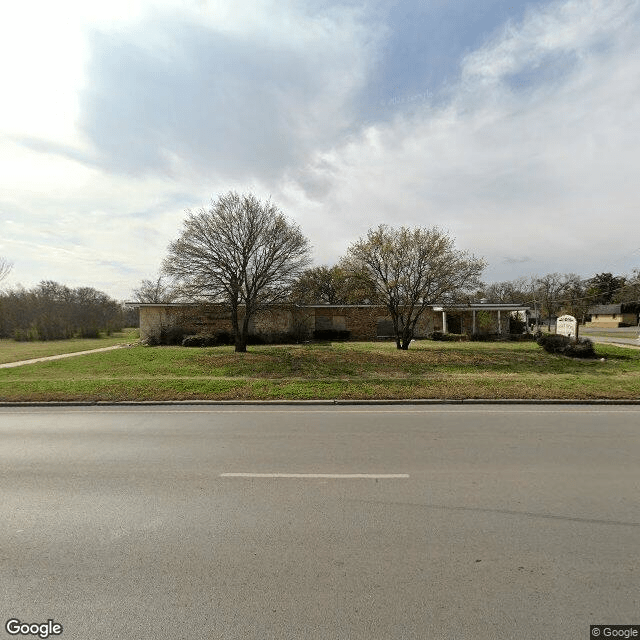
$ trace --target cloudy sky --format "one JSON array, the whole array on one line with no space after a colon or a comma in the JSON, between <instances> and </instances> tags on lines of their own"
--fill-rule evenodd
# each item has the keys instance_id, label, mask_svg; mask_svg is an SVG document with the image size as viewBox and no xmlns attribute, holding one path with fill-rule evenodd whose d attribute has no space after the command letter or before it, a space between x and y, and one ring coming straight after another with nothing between
<instances>
[{"instance_id":1,"label":"cloudy sky","mask_svg":"<svg viewBox=\"0 0 640 640\"><path fill-rule=\"evenodd\" d=\"M487 282L558 271L592 275L599 272L627 273L640 266L640 193L638 177L640 138L640 0L533 1L507 0L371 0L332 2L309 0L109 0L28 1L4 6L0 23L0 254L15 264L4 286L30 286L44 279L97 288L125 300L141 279L154 277L172 239L178 236L186 209L198 209L231 188L271 198L312 240L315 264L333 264L353 241L377 224L439 226L454 235L457 246L488 260Z\"/></svg>"}]
</instances>

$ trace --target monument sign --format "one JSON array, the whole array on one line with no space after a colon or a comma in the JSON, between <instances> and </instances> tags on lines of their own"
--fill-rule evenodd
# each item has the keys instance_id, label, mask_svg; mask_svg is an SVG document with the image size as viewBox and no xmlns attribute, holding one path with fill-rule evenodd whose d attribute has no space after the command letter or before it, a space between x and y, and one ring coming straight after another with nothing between
<instances>
[{"instance_id":1,"label":"monument sign","mask_svg":"<svg viewBox=\"0 0 640 640\"><path fill-rule=\"evenodd\" d=\"M557 318L556 327L556 334L564 335L571 338L575 338L577 329L577 322L576 318L570 315L564 315Z\"/></svg>"}]
</instances>

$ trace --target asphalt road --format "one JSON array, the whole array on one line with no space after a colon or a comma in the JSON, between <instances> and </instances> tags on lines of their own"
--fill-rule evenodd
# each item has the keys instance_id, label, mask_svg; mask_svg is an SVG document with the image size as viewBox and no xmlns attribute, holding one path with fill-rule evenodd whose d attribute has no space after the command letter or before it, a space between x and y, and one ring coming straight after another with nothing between
<instances>
[{"instance_id":1,"label":"asphalt road","mask_svg":"<svg viewBox=\"0 0 640 640\"><path fill-rule=\"evenodd\" d=\"M63 626L62 639L367 639L589 639L589 624L640 624L640 406L437 406L429 407L193 407L0 408L0 637L12 637L3 628L7 619L36 624L50 619ZM223 474L301 474L281 478ZM396 477L352 477L348 474L392 475Z\"/></svg>"}]
</instances>

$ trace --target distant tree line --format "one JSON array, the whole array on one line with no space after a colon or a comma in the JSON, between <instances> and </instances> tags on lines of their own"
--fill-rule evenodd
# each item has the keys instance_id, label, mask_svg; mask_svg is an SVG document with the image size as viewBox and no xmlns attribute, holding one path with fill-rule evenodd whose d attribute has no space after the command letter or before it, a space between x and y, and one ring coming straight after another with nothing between
<instances>
[{"instance_id":1,"label":"distant tree line","mask_svg":"<svg viewBox=\"0 0 640 640\"><path fill-rule=\"evenodd\" d=\"M11 289L0 293L0 337L22 341L33 340L53 340L77 337L88 338L97 338L102 333L110 334L123 328L127 319L122 305L104 293L90 287L71 288L53 281L43 281L31 289L19 288Z\"/></svg>"},{"instance_id":2,"label":"distant tree line","mask_svg":"<svg viewBox=\"0 0 640 640\"><path fill-rule=\"evenodd\" d=\"M566 313L573 315L583 324L588 317L590 308L597 305L618 304L634 304L640 306L640 271L635 270L629 275L614 275L610 273L600 273L590 278L583 278L573 273L552 273L541 276L526 277L486 285L475 293L475 298L485 298L489 302L511 302L530 306L540 312L550 326L553 317Z\"/></svg>"}]
</instances>

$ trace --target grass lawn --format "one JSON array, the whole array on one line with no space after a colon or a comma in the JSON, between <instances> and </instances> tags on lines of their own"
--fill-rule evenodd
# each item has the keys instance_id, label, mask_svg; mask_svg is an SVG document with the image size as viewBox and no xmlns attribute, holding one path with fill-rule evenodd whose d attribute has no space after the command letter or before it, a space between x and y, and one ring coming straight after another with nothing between
<instances>
[{"instance_id":1,"label":"grass lawn","mask_svg":"<svg viewBox=\"0 0 640 640\"><path fill-rule=\"evenodd\" d=\"M110 336L106 336L96 339L77 339L36 342L19 342L9 339L0 339L0 364L25 360L41 357L88 350L137 341L139 336L139 329L128 328L120 332L114 333Z\"/></svg>"},{"instance_id":2,"label":"grass lawn","mask_svg":"<svg viewBox=\"0 0 640 640\"><path fill-rule=\"evenodd\" d=\"M457 399L473 398L640 399L640 351L599 344L596 352L607 360L582 361L549 355L534 343L436 342L416 340L408 351L398 351L391 342L343 343L250 347L247 354L235 354L232 348L136 347L7 369L0 369L0 401L47 400L95 400L112 401L135 400L252 399L405 399L424 398Z\"/></svg>"}]
</instances>

